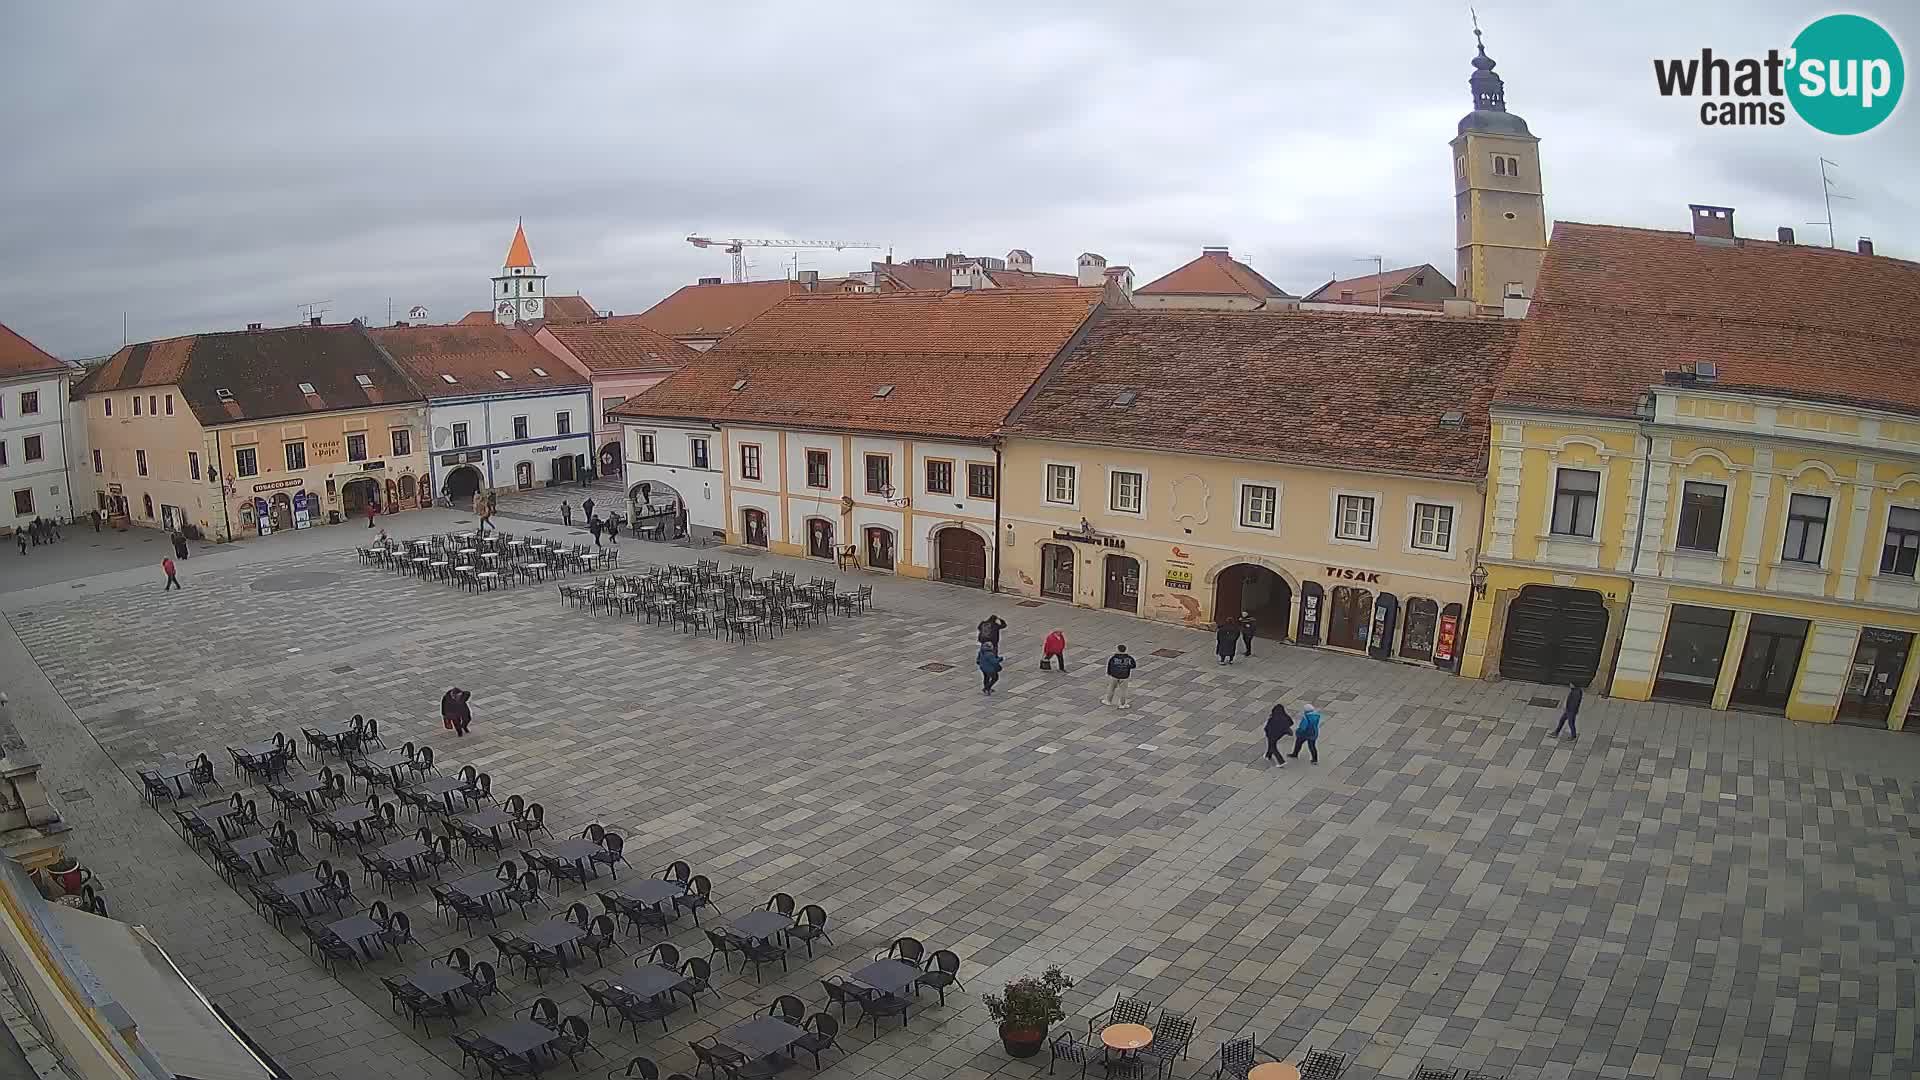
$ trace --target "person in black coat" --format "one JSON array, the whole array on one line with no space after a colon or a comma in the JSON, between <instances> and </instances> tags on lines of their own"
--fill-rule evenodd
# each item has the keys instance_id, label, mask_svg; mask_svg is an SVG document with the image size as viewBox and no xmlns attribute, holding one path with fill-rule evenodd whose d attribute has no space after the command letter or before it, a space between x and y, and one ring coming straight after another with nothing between
<instances>
[{"instance_id":1,"label":"person in black coat","mask_svg":"<svg viewBox=\"0 0 1920 1080\"><path fill-rule=\"evenodd\" d=\"M449 722L458 736L464 736L468 731L472 718L468 702L471 692L455 687L443 694L442 705L443 718Z\"/></svg>"},{"instance_id":2,"label":"person in black coat","mask_svg":"<svg viewBox=\"0 0 1920 1080\"><path fill-rule=\"evenodd\" d=\"M1583 689L1577 684L1570 684L1568 693L1563 706L1563 711L1552 733L1553 737L1558 738L1563 726L1568 730L1569 741L1577 741L1577 717L1583 698Z\"/></svg>"},{"instance_id":3,"label":"person in black coat","mask_svg":"<svg viewBox=\"0 0 1920 1080\"><path fill-rule=\"evenodd\" d=\"M990 644L997 653L1000 647L1001 631L1008 625L996 615L991 615L977 626L977 643L982 644Z\"/></svg>"},{"instance_id":4,"label":"person in black coat","mask_svg":"<svg viewBox=\"0 0 1920 1080\"><path fill-rule=\"evenodd\" d=\"M1231 664L1236 654L1239 640L1239 624L1235 620L1223 619L1216 626L1216 644L1217 664Z\"/></svg>"},{"instance_id":5,"label":"person in black coat","mask_svg":"<svg viewBox=\"0 0 1920 1080\"><path fill-rule=\"evenodd\" d=\"M1276 704L1272 709L1266 721L1264 730L1267 740L1267 749L1265 757L1279 766L1284 766L1285 760L1279 748L1280 742L1290 734L1294 727L1294 721L1285 709L1284 704Z\"/></svg>"},{"instance_id":6,"label":"person in black coat","mask_svg":"<svg viewBox=\"0 0 1920 1080\"><path fill-rule=\"evenodd\" d=\"M1253 616L1248 612L1243 611L1238 621L1239 630L1244 646L1244 655L1248 657L1252 655L1251 649L1257 630L1257 623Z\"/></svg>"}]
</instances>

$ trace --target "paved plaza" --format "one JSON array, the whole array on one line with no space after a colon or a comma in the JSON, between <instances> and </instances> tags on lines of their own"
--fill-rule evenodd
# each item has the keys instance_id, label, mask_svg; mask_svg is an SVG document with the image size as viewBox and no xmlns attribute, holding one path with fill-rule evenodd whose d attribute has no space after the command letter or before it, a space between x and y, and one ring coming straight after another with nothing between
<instances>
[{"instance_id":1,"label":"paved plaza","mask_svg":"<svg viewBox=\"0 0 1920 1080\"><path fill-rule=\"evenodd\" d=\"M1290 1059L1313 1045L1347 1053L1351 1078L1408 1077L1423 1062L1529 1077L1903 1077L1918 1070L1913 882L1920 882L1920 737L1589 697L1578 744L1549 740L1541 687L1468 683L1425 669L1271 645L1228 668L1214 664L1209 634L932 584L875 578L874 613L743 645L562 606L552 584L478 595L362 567L349 551L365 532L343 527L247 543L183 567L184 590L163 595L150 568L1 594L0 664L21 732L41 754L80 860L95 870L117 917L148 925L207 993L298 1078L454 1077L460 1058L444 1031L410 1032L376 979L412 962L329 977L190 852L120 771L173 751L208 751L231 791L224 746L364 715L380 720L388 743L430 744L446 772L469 763L493 774L495 791L539 801L562 837L597 821L624 833L639 874L679 857L713 879L722 923L783 891L829 910L833 943L778 974L716 973L717 994L636 1036L595 1021L596 1076L639 1053L691 1074L690 1042L759 1012L784 991L825 1009L819 978L851 969L904 933L961 954L965 987L942 1008L927 991L905 1027L846 1029L823 1074L832 1077L1036 1077L1047 1062L1006 1057L980 996L1053 963L1075 978L1066 1030L1126 993L1193 1015L1200 1031L1177 1076L1211 1076L1218 1042L1248 1032ZM1275 699L1323 710L1322 763L1265 767L1259 727ZM1008 670L994 697L980 695L971 627L990 610L1007 619ZM589 963L543 987L503 971L504 996L519 1010L542 992L585 1015L584 981L613 976ZM626 541L628 563L712 558L812 576L829 568L720 549L697 552ZM1142 658L1130 712L1101 706L1103 656L1121 641ZM403 891L416 933L436 955L459 943L492 960L485 934L458 933ZM437 719L438 696L454 684L473 690L474 733L458 740ZM1068 673L1038 671L1039 640L1058 625L1070 638ZM447 529L467 515L431 510L394 519L395 534ZM685 922L672 935L683 955L707 955L701 931Z\"/></svg>"}]
</instances>

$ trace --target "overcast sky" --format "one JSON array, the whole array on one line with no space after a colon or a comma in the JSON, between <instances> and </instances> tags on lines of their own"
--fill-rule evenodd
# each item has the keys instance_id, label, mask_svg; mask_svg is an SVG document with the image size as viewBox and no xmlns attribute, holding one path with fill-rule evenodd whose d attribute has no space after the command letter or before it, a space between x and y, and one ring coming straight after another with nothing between
<instances>
[{"instance_id":1,"label":"overcast sky","mask_svg":"<svg viewBox=\"0 0 1920 1080\"><path fill-rule=\"evenodd\" d=\"M687 246L685 234L882 242L899 257L1028 248L1040 269L1069 272L1082 249L1134 267L1140 284L1220 243L1294 293L1386 263L1453 265L1449 139L1466 109L1473 42L1465 2L1353 8L1258 3L958 3L896 5L411 2L405 3L47 3L14 5L0 47L9 105L0 112L0 320L64 357L96 355L130 340L298 320L302 302L329 300L329 322L426 306L436 322L482 307L519 215L553 294L580 292L601 310L640 311L685 282L729 272L726 255ZM1702 127L1695 104L1656 95L1653 56L1763 54L1830 9L1820 2L1552 3L1485 0L1478 11L1513 110L1541 137L1549 218L1685 229L1688 201L1735 205L1741 233L1768 236L1782 223L1824 243L1817 157L1838 161L1840 243L1871 234L1881 253L1920 259L1920 104L1910 100L1873 134L1824 137L1803 124L1727 130ZM1851 8L1882 20L1920 63L1920 8L1879 0ZM804 252L799 268L845 272L880 253ZM792 266L780 252L759 252L754 277L784 276Z\"/></svg>"}]
</instances>

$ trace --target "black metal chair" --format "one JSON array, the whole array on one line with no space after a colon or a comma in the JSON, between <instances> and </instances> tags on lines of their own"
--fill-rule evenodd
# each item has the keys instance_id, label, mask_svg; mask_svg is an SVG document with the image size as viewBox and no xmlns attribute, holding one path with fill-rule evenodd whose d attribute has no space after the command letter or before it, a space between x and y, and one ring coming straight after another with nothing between
<instances>
[{"instance_id":1,"label":"black metal chair","mask_svg":"<svg viewBox=\"0 0 1920 1080\"><path fill-rule=\"evenodd\" d=\"M816 1072L821 1068L820 1053L836 1048L839 1023L828 1013L814 1013L805 1023L806 1032L792 1044L792 1051L807 1051L813 1056Z\"/></svg>"},{"instance_id":2,"label":"black metal chair","mask_svg":"<svg viewBox=\"0 0 1920 1080\"><path fill-rule=\"evenodd\" d=\"M783 892L776 892L770 898L763 910L776 911L790 918L794 916L796 909L796 902L791 895Z\"/></svg>"},{"instance_id":3,"label":"black metal chair","mask_svg":"<svg viewBox=\"0 0 1920 1080\"><path fill-rule=\"evenodd\" d=\"M915 993L921 985L936 988L940 1003L944 1007L944 991L949 985L965 989L959 978L960 958L950 950L937 950L928 958L925 970L914 979Z\"/></svg>"},{"instance_id":4,"label":"black metal chair","mask_svg":"<svg viewBox=\"0 0 1920 1080\"><path fill-rule=\"evenodd\" d=\"M903 1028L907 1026L911 1004L910 996L874 993L862 996L856 999L862 1013L862 1020L872 1019L876 1038L878 1034L878 1025L881 1018L898 1014L902 1019Z\"/></svg>"},{"instance_id":5,"label":"black metal chair","mask_svg":"<svg viewBox=\"0 0 1920 1080\"><path fill-rule=\"evenodd\" d=\"M1310 1048L1300 1061L1299 1066L1302 1080L1336 1080L1345 1073L1348 1063L1346 1055L1335 1051L1316 1048Z\"/></svg>"},{"instance_id":6,"label":"black metal chair","mask_svg":"<svg viewBox=\"0 0 1920 1080\"><path fill-rule=\"evenodd\" d=\"M1098 1043L1097 1035L1100 1030L1113 1024L1133 1024L1147 1026L1152 1016L1152 1002L1142 998L1118 998L1113 1005L1088 1020L1088 1040Z\"/></svg>"},{"instance_id":7,"label":"black metal chair","mask_svg":"<svg viewBox=\"0 0 1920 1080\"><path fill-rule=\"evenodd\" d=\"M707 958L691 957L680 966L679 970L683 978L674 988L675 992L683 993L697 1014L698 1010L697 995L702 992L712 992L717 998L718 992L712 987L711 967Z\"/></svg>"},{"instance_id":8,"label":"black metal chair","mask_svg":"<svg viewBox=\"0 0 1920 1080\"><path fill-rule=\"evenodd\" d=\"M691 876L687 883L687 890L683 895L671 898L677 915L681 911L690 911L693 915L697 926L700 925L699 913L702 908L712 905L711 893L712 887L711 881L705 874L696 874Z\"/></svg>"},{"instance_id":9,"label":"black metal chair","mask_svg":"<svg viewBox=\"0 0 1920 1080\"><path fill-rule=\"evenodd\" d=\"M628 1064L625 1069L620 1075L624 1078L638 1078L638 1080L660 1080L658 1066L650 1059L643 1057L634 1057ZM685 1074L673 1074L677 1077L683 1077ZM614 1074L609 1073L610 1080Z\"/></svg>"},{"instance_id":10,"label":"black metal chair","mask_svg":"<svg viewBox=\"0 0 1920 1080\"><path fill-rule=\"evenodd\" d=\"M824 908L816 904L807 904L801 911L793 926L784 931L789 941L800 940L806 948L808 957L812 958L812 942L816 939L823 939L830 945L834 944L827 932L829 917Z\"/></svg>"},{"instance_id":11,"label":"black metal chair","mask_svg":"<svg viewBox=\"0 0 1920 1080\"><path fill-rule=\"evenodd\" d=\"M1213 1074L1216 1080L1227 1077L1237 1080L1247 1080L1248 1074L1255 1065L1265 1062L1280 1062L1281 1058L1259 1046L1252 1036L1243 1036L1222 1043L1217 1053L1218 1065Z\"/></svg>"},{"instance_id":12,"label":"black metal chair","mask_svg":"<svg viewBox=\"0 0 1920 1080\"><path fill-rule=\"evenodd\" d=\"M619 833L606 832L600 840L601 850L595 852L590 855L590 863L606 866L613 877L617 881L617 872L614 868L616 863L631 866L624 854L624 839Z\"/></svg>"},{"instance_id":13,"label":"black metal chair","mask_svg":"<svg viewBox=\"0 0 1920 1080\"><path fill-rule=\"evenodd\" d=\"M1195 1021L1188 1015L1163 1009L1151 1028L1154 1040L1136 1052L1137 1059L1155 1064L1157 1073L1170 1074L1176 1059L1182 1060L1186 1058L1195 1030Z\"/></svg>"},{"instance_id":14,"label":"black metal chair","mask_svg":"<svg viewBox=\"0 0 1920 1080\"><path fill-rule=\"evenodd\" d=\"M1048 1074L1052 1075L1061 1060L1078 1066L1079 1074L1084 1078L1088 1065L1104 1059L1103 1046L1089 1041L1083 1041L1070 1030L1064 1030L1048 1043L1049 1063Z\"/></svg>"},{"instance_id":15,"label":"black metal chair","mask_svg":"<svg viewBox=\"0 0 1920 1080\"><path fill-rule=\"evenodd\" d=\"M777 1017L797 1026L804 1024L807 1014L805 1002L796 996L788 994L783 994L776 997L766 1010L769 1017Z\"/></svg>"}]
</instances>

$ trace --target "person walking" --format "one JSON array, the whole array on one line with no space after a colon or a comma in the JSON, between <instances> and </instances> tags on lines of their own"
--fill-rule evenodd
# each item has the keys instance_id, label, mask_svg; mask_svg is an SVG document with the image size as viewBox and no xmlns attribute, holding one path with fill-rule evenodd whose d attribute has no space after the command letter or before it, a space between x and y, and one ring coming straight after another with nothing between
<instances>
[{"instance_id":1,"label":"person walking","mask_svg":"<svg viewBox=\"0 0 1920 1080\"><path fill-rule=\"evenodd\" d=\"M1122 710L1130 709L1130 677L1137 664L1135 658L1127 653L1126 646L1120 645L1113 656L1109 658L1106 669L1110 682L1104 703Z\"/></svg>"},{"instance_id":2,"label":"person walking","mask_svg":"<svg viewBox=\"0 0 1920 1080\"><path fill-rule=\"evenodd\" d=\"M97 508L91 512L93 530L97 533L101 532L102 514Z\"/></svg>"},{"instance_id":3,"label":"person walking","mask_svg":"<svg viewBox=\"0 0 1920 1080\"><path fill-rule=\"evenodd\" d=\"M1558 738L1563 725L1567 730L1569 741L1577 741L1578 737L1576 719L1585 693L1578 684L1569 684L1569 691L1565 700L1560 718L1552 732L1553 737Z\"/></svg>"},{"instance_id":4,"label":"person walking","mask_svg":"<svg viewBox=\"0 0 1920 1080\"><path fill-rule=\"evenodd\" d=\"M443 721L453 729L458 737L468 733L472 719L469 701L471 693L455 686L443 696L442 703Z\"/></svg>"},{"instance_id":5,"label":"person walking","mask_svg":"<svg viewBox=\"0 0 1920 1080\"><path fill-rule=\"evenodd\" d=\"M1060 629L1055 629L1046 636L1043 646L1042 670L1053 670L1053 664L1057 663L1059 671L1065 672L1064 655L1066 640L1064 633Z\"/></svg>"},{"instance_id":6,"label":"person walking","mask_svg":"<svg viewBox=\"0 0 1920 1080\"><path fill-rule=\"evenodd\" d=\"M1007 624L996 615L991 615L977 626L977 641L983 644L990 644L997 652L999 648L1001 632Z\"/></svg>"},{"instance_id":7,"label":"person walking","mask_svg":"<svg viewBox=\"0 0 1920 1080\"><path fill-rule=\"evenodd\" d=\"M982 643L979 649L976 662L982 674L983 680L982 693L990 696L1000 676L1003 661L992 644Z\"/></svg>"},{"instance_id":8,"label":"person walking","mask_svg":"<svg viewBox=\"0 0 1920 1080\"><path fill-rule=\"evenodd\" d=\"M583 519L590 521L593 519L594 501L589 495L582 503L581 508Z\"/></svg>"},{"instance_id":9,"label":"person walking","mask_svg":"<svg viewBox=\"0 0 1920 1080\"><path fill-rule=\"evenodd\" d=\"M1267 747L1265 758L1280 766L1284 766L1285 760L1279 744L1286 736L1294 730L1294 721L1288 713L1283 703L1276 703L1271 710L1265 723L1264 730L1267 741Z\"/></svg>"},{"instance_id":10,"label":"person walking","mask_svg":"<svg viewBox=\"0 0 1920 1080\"><path fill-rule=\"evenodd\" d=\"M372 529L376 527L376 521L379 511L377 500L369 499L366 508L366 513L368 528Z\"/></svg>"},{"instance_id":11,"label":"person walking","mask_svg":"<svg viewBox=\"0 0 1920 1080\"><path fill-rule=\"evenodd\" d=\"M175 565L171 557L163 557L162 566L166 579L166 583L163 587L163 591L182 588L177 579Z\"/></svg>"},{"instance_id":12,"label":"person walking","mask_svg":"<svg viewBox=\"0 0 1920 1080\"><path fill-rule=\"evenodd\" d=\"M589 519L589 530L592 534L596 549L601 547L603 524L599 518L595 517Z\"/></svg>"},{"instance_id":13,"label":"person walking","mask_svg":"<svg viewBox=\"0 0 1920 1080\"><path fill-rule=\"evenodd\" d=\"M189 555L186 538L183 532L176 530L171 533L171 539L176 558L183 560L187 559Z\"/></svg>"},{"instance_id":14,"label":"person walking","mask_svg":"<svg viewBox=\"0 0 1920 1080\"><path fill-rule=\"evenodd\" d=\"M564 527L571 527L572 523L572 510L571 506L568 502L563 500L560 506L560 511L562 522Z\"/></svg>"},{"instance_id":15,"label":"person walking","mask_svg":"<svg viewBox=\"0 0 1920 1080\"><path fill-rule=\"evenodd\" d=\"M619 515L615 512L610 512L606 519L606 530L609 541L612 546L617 546L620 523Z\"/></svg>"},{"instance_id":16,"label":"person walking","mask_svg":"<svg viewBox=\"0 0 1920 1080\"><path fill-rule=\"evenodd\" d=\"M15 533L21 556L26 556L29 538L27 528L16 526Z\"/></svg>"},{"instance_id":17,"label":"person walking","mask_svg":"<svg viewBox=\"0 0 1920 1080\"><path fill-rule=\"evenodd\" d=\"M486 502L482 492L476 491L473 496L471 507L471 511L480 523L476 531L482 533L486 530L487 520Z\"/></svg>"},{"instance_id":18,"label":"person walking","mask_svg":"<svg viewBox=\"0 0 1920 1080\"><path fill-rule=\"evenodd\" d=\"M1216 624L1216 655L1218 664L1231 664L1235 658L1241 629L1237 620L1225 619Z\"/></svg>"},{"instance_id":19,"label":"person walking","mask_svg":"<svg viewBox=\"0 0 1920 1080\"><path fill-rule=\"evenodd\" d=\"M1249 612L1243 611L1238 621L1238 625L1244 648L1244 655L1248 657L1252 655L1251 648L1256 635L1257 625L1256 621Z\"/></svg>"},{"instance_id":20,"label":"person walking","mask_svg":"<svg viewBox=\"0 0 1920 1080\"><path fill-rule=\"evenodd\" d=\"M490 490L487 494L487 517L490 519L497 515L497 493Z\"/></svg>"},{"instance_id":21,"label":"person walking","mask_svg":"<svg viewBox=\"0 0 1920 1080\"><path fill-rule=\"evenodd\" d=\"M1312 763L1318 763L1317 738L1320 731L1322 716L1315 706L1309 703L1305 707L1302 717L1295 731L1295 742L1290 757L1297 759L1303 744L1309 750Z\"/></svg>"}]
</instances>

